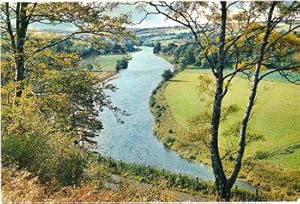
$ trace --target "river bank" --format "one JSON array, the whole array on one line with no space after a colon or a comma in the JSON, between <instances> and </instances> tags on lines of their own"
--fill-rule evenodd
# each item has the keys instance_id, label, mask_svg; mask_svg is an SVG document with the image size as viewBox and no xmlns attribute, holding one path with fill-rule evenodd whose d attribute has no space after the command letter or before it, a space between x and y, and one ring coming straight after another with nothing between
<instances>
[{"instance_id":1,"label":"river bank","mask_svg":"<svg viewBox=\"0 0 300 204\"><path fill-rule=\"evenodd\" d=\"M181 125L175 118L169 106L165 91L171 82L176 84L187 83L186 80L175 76L170 81L160 84L151 96L150 105L151 111L154 117L154 131L158 138L169 148L175 151L183 157L193 161L204 163L210 166L210 157L208 149L200 142L190 140L189 137L188 127ZM249 158L244 160L243 166L239 178L254 186L260 190L268 193L276 199L286 198L284 199L296 199L299 195L297 182L299 181L299 174L297 171L285 168L260 160L254 160ZM225 164L226 170L228 174L230 173L233 165L232 161L226 159ZM172 63L169 57L164 56L162 57ZM180 73L181 69L177 72ZM179 92L175 94L180 94Z\"/></svg>"},{"instance_id":2,"label":"river bank","mask_svg":"<svg viewBox=\"0 0 300 204\"><path fill-rule=\"evenodd\" d=\"M70 186L64 187L45 184L39 181L38 177L34 177L29 171L6 167L2 169L3 184L2 186L3 200L13 202L42 202L97 202L101 201L114 202L124 202L167 201L179 202L194 201L217 201L215 193L214 185L188 176L175 174L167 171L163 171L159 169L141 165L133 164L129 164L99 155L100 154L89 153L89 165L86 167L84 181L80 186ZM257 195L237 188L233 193L232 197L232 201L238 201L269 200L263 195ZM16 187L19 190L15 191Z\"/></svg>"}]
</instances>

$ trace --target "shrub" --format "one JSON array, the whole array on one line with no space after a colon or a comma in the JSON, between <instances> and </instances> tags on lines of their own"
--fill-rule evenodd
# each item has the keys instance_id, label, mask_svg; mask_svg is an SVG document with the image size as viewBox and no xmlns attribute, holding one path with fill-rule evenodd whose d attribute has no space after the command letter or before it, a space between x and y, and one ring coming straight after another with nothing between
<instances>
[{"instance_id":1,"label":"shrub","mask_svg":"<svg viewBox=\"0 0 300 204\"><path fill-rule=\"evenodd\" d=\"M154 114L156 118L160 118L162 115L162 110L158 108L156 108L155 114Z\"/></svg>"},{"instance_id":2,"label":"shrub","mask_svg":"<svg viewBox=\"0 0 300 204\"><path fill-rule=\"evenodd\" d=\"M176 139L175 138L171 136L167 136L165 139L165 143L168 144L170 144L171 142L171 144L175 142Z\"/></svg>"},{"instance_id":3,"label":"shrub","mask_svg":"<svg viewBox=\"0 0 300 204\"><path fill-rule=\"evenodd\" d=\"M158 54L161 50L161 44L162 43L158 42L154 45L153 53L156 54Z\"/></svg>"},{"instance_id":4,"label":"shrub","mask_svg":"<svg viewBox=\"0 0 300 204\"><path fill-rule=\"evenodd\" d=\"M266 159L269 155L267 152L257 151L255 154L254 158L259 160Z\"/></svg>"},{"instance_id":5,"label":"shrub","mask_svg":"<svg viewBox=\"0 0 300 204\"><path fill-rule=\"evenodd\" d=\"M45 137L41 137L33 135L22 135L20 136L8 136L3 139L2 147L2 151L3 165L5 166L12 165L16 165L20 169L27 169L35 174L39 176L42 181L49 181L53 177L54 177L50 160L52 155L50 146L48 142L49 138Z\"/></svg>"},{"instance_id":6,"label":"shrub","mask_svg":"<svg viewBox=\"0 0 300 204\"><path fill-rule=\"evenodd\" d=\"M63 157L58 160L57 165L57 175L58 181L64 185L64 186L73 185L78 185L81 183L83 176L84 170L87 164L87 158L79 153L70 153L70 154Z\"/></svg>"},{"instance_id":7,"label":"shrub","mask_svg":"<svg viewBox=\"0 0 300 204\"><path fill-rule=\"evenodd\" d=\"M170 70L164 70L163 74L162 75L163 80L166 81L167 81L172 78L173 74L174 73Z\"/></svg>"},{"instance_id":8,"label":"shrub","mask_svg":"<svg viewBox=\"0 0 300 204\"><path fill-rule=\"evenodd\" d=\"M18 136L7 136L3 138L2 145L2 161L4 166L9 166L11 165L16 166L20 169L26 169L35 175L37 175L41 181L45 183L58 181L61 185L79 185L83 177L83 172L87 162L87 159L81 151L72 146L67 140L59 139L61 142L58 144L55 138L53 138L46 136L24 135ZM66 151L67 148L68 153L61 153Z\"/></svg>"},{"instance_id":9,"label":"shrub","mask_svg":"<svg viewBox=\"0 0 300 204\"><path fill-rule=\"evenodd\" d=\"M30 145L29 144L29 138L27 137L4 137L2 141L2 153L3 153L2 157L2 161L4 165L16 164L19 168L23 168L31 166L34 164L35 156L36 158L36 153L33 148L36 146L34 144Z\"/></svg>"},{"instance_id":10,"label":"shrub","mask_svg":"<svg viewBox=\"0 0 300 204\"><path fill-rule=\"evenodd\" d=\"M151 95L150 100L149 104L150 102L150 107L154 108L153 107L155 106L156 102L154 97L152 96Z\"/></svg>"},{"instance_id":11,"label":"shrub","mask_svg":"<svg viewBox=\"0 0 300 204\"><path fill-rule=\"evenodd\" d=\"M128 61L126 59L122 59L117 61L116 70L117 72L123 69L126 69L128 66Z\"/></svg>"}]
</instances>

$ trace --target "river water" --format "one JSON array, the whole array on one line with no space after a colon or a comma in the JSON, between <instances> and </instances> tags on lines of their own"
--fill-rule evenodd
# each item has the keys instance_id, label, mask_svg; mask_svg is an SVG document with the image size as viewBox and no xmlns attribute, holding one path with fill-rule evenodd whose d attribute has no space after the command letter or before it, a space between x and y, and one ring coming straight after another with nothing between
<instances>
[{"instance_id":1,"label":"river water","mask_svg":"<svg viewBox=\"0 0 300 204\"><path fill-rule=\"evenodd\" d=\"M191 162L178 156L175 152L165 147L161 141L153 134L153 117L149 108L149 100L152 92L162 79L161 75L165 69L173 69L173 65L161 58L153 54L153 48L149 47L141 47L142 51L133 53L127 69L122 71L118 74L117 78L110 82L119 88L116 92L109 92L107 93L111 98L113 104L131 115L120 117L125 123L118 122L112 112L108 110L104 110L100 115L101 120L104 128L96 139L98 146L97 151L103 155L117 160L121 160L128 163L137 163L168 170L172 172L186 174L192 176L198 177L204 180L214 180L211 168L205 165L199 163ZM251 190L255 189L245 182L237 181L235 185Z\"/></svg>"},{"instance_id":2,"label":"river water","mask_svg":"<svg viewBox=\"0 0 300 204\"><path fill-rule=\"evenodd\" d=\"M117 92L108 92L114 105L125 111L130 115L121 117L125 124L118 123L112 112L108 110L104 110L100 115L104 128L96 139L98 146L97 150L104 156L109 156L117 160L122 160L129 163L137 163L165 169L173 172L196 176L205 180L213 180L213 175L211 169L204 165L191 162L180 157L173 151L166 148L157 138L153 133L153 117L149 109L149 100L151 93L161 80L161 75L164 69L174 69L171 64L159 57L153 54L153 48L149 47L141 47L142 51L137 52L132 54L132 60L130 60L127 69L120 72L116 78L110 82L118 87Z\"/></svg>"}]
</instances>

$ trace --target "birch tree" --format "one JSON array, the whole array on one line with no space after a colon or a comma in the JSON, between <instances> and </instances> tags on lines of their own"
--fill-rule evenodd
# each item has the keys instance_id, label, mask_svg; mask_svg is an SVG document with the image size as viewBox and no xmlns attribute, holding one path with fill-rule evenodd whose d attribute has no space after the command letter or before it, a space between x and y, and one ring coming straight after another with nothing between
<instances>
[{"instance_id":1,"label":"birch tree","mask_svg":"<svg viewBox=\"0 0 300 204\"><path fill-rule=\"evenodd\" d=\"M257 90L261 81L267 76L275 72L277 72L289 81L293 83L298 84L299 79L293 77L291 73L298 70L300 66L299 61L295 59L294 54L300 49L299 38L295 32L299 27L295 22L295 16L299 15L299 2L240 2L236 1L232 2L221 1L220 3L200 2L168 2L160 1L158 2L142 2L142 8L146 13L146 15L160 14L190 29L195 41L200 48L214 77L215 82L214 99L212 107L212 114L210 122L210 135L208 143L211 159L217 192L222 199L229 201L232 188L237 178L241 168L246 146L247 132L249 123L257 95ZM246 75L251 82L251 89L248 99L248 103L244 110L244 116L241 120L239 135L238 149L227 154L235 157L234 166L230 175L225 174L222 160L224 157L220 155L219 142L220 132L219 134L220 121L222 117L222 108L223 100L227 93L232 80L240 74ZM285 30L280 30L281 26L285 26ZM231 70L225 74L225 69Z\"/></svg>"}]
</instances>

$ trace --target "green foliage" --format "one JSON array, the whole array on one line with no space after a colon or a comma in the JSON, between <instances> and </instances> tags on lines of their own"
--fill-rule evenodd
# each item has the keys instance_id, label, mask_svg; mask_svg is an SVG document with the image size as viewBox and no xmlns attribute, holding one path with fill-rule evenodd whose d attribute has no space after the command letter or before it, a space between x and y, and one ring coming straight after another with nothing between
<instances>
[{"instance_id":1,"label":"green foliage","mask_svg":"<svg viewBox=\"0 0 300 204\"><path fill-rule=\"evenodd\" d=\"M156 54L158 54L161 50L161 44L162 43L158 42L154 45L153 53Z\"/></svg>"},{"instance_id":2,"label":"green foliage","mask_svg":"<svg viewBox=\"0 0 300 204\"><path fill-rule=\"evenodd\" d=\"M162 115L162 114L165 110L166 109L165 106L156 105L155 107L154 105L154 112L155 118L159 119Z\"/></svg>"},{"instance_id":3,"label":"green foliage","mask_svg":"<svg viewBox=\"0 0 300 204\"><path fill-rule=\"evenodd\" d=\"M93 57L88 58L83 60L79 63L79 67L83 69L89 68L87 67L90 66L91 66L93 71L112 71L112 72L116 71L117 62L120 60L126 59L129 60L130 58L129 56L122 54L120 55L99 55L93 58Z\"/></svg>"},{"instance_id":4,"label":"green foliage","mask_svg":"<svg viewBox=\"0 0 300 204\"><path fill-rule=\"evenodd\" d=\"M167 186L169 187L181 189L186 189L199 191L202 190L210 191L211 193L215 191L212 183L206 182L200 179L190 176L172 173L172 172L152 167L139 164L134 164L122 163L122 164L118 161L106 158L99 155L98 159L101 162L106 162L109 166L110 170L115 173L121 173L128 176L129 175L139 176L142 182L151 183L160 179L165 179L167 182Z\"/></svg>"},{"instance_id":5,"label":"green foliage","mask_svg":"<svg viewBox=\"0 0 300 204\"><path fill-rule=\"evenodd\" d=\"M183 174L176 174L165 170L159 169L152 167L139 164L133 164L125 163L109 158L104 157L99 155L98 160L102 165L105 164L108 166L109 170L115 174L120 174L132 179L133 178L139 181L139 182L153 184L159 180L163 179L166 183L166 187L168 187L168 189L172 189L190 193L200 192L203 195L208 195L215 194L215 188L212 182L208 182L194 177ZM265 200L270 199L270 195L261 192L258 196L253 192L251 192L242 188L238 188L236 192L235 190L232 195L233 199L242 201L258 199L259 200Z\"/></svg>"},{"instance_id":6,"label":"green foliage","mask_svg":"<svg viewBox=\"0 0 300 204\"><path fill-rule=\"evenodd\" d=\"M172 71L168 69L169 70L164 70L163 74L162 72L162 77L164 81L166 81L170 80L173 76L173 72Z\"/></svg>"},{"instance_id":7,"label":"green foliage","mask_svg":"<svg viewBox=\"0 0 300 204\"><path fill-rule=\"evenodd\" d=\"M293 154L295 150L300 149L300 144L298 143L296 144L294 144L277 148L275 148L270 151L257 151L254 156L254 159L262 160L263 159L268 159L272 157L278 156L280 155Z\"/></svg>"},{"instance_id":8,"label":"green foliage","mask_svg":"<svg viewBox=\"0 0 300 204\"><path fill-rule=\"evenodd\" d=\"M163 54L172 54L169 52L173 52L171 51L177 47L178 46L174 43L170 43L165 47L163 47L161 51L162 51Z\"/></svg>"},{"instance_id":9,"label":"green foliage","mask_svg":"<svg viewBox=\"0 0 300 204\"><path fill-rule=\"evenodd\" d=\"M31 170L35 170L36 168L35 164L36 165L43 160L45 156L44 147L48 147L47 140L49 138L42 137L38 138L37 136L29 135L26 135L22 136L12 136L4 137L2 141L2 155L3 155L2 159L4 165L7 166L12 164L16 164L19 168L27 168Z\"/></svg>"},{"instance_id":10,"label":"green foliage","mask_svg":"<svg viewBox=\"0 0 300 204\"><path fill-rule=\"evenodd\" d=\"M240 109L237 104L230 104L230 105L223 107L222 111L222 115L221 120L225 120L227 116L235 113L239 111Z\"/></svg>"},{"instance_id":11,"label":"green foliage","mask_svg":"<svg viewBox=\"0 0 300 204\"><path fill-rule=\"evenodd\" d=\"M214 41L218 41L217 35L212 35L210 44L207 46L206 50L200 50L198 46L190 40L181 42L177 46L174 42L167 44L169 45L162 46L162 51L164 55L172 56L176 57L175 58L174 62L179 64L182 68L205 69L209 68L209 65L207 59L204 54L206 52L208 59L213 60L216 56L216 45ZM249 26L248 31L255 28L257 29L256 34L254 34L240 38L237 42L235 49L239 48L239 50L237 51L233 49L232 52L228 52L226 56L225 65L226 69L228 68L235 69L236 67L240 68L246 65L256 56L258 52L259 44L257 44L261 42L263 31L263 29L258 29L261 26L258 24L254 23ZM268 66L269 69L276 67L291 65L297 65L297 61L296 59L299 48L299 37L294 33L290 33L285 36L279 39L278 43L272 46L268 53L266 53L266 57L263 64L272 64L272 66ZM277 31L272 31L270 38L270 45L274 40L274 39L278 38L282 33ZM235 58L237 54L239 57L239 62L237 65ZM262 70L266 70L267 67L262 66ZM291 76L287 76L291 79L295 79ZM230 35L226 37L230 40ZM250 68L250 74L254 69L254 67L252 71Z\"/></svg>"},{"instance_id":12,"label":"green foliage","mask_svg":"<svg viewBox=\"0 0 300 204\"><path fill-rule=\"evenodd\" d=\"M257 151L254 156L255 159L260 159L258 160L265 159L268 157L268 153L266 152L261 151Z\"/></svg>"},{"instance_id":13,"label":"green foliage","mask_svg":"<svg viewBox=\"0 0 300 204\"><path fill-rule=\"evenodd\" d=\"M116 66L116 70L117 72L123 69L126 69L128 66L128 60L126 59L120 59L122 60L118 60Z\"/></svg>"},{"instance_id":14,"label":"green foliage","mask_svg":"<svg viewBox=\"0 0 300 204\"><path fill-rule=\"evenodd\" d=\"M27 135L21 135L17 136L7 136L3 138L2 151L3 156L2 159L4 166L15 165L20 169L26 169L39 176L39 178L42 182L53 183L57 182L64 186L69 185L79 185L83 179L83 173L87 159L82 152L69 144L73 144L61 138L61 143L57 144L57 142L48 136L44 136L38 135L39 136ZM69 148L66 150L63 148Z\"/></svg>"},{"instance_id":15,"label":"green foliage","mask_svg":"<svg viewBox=\"0 0 300 204\"><path fill-rule=\"evenodd\" d=\"M156 103L154 98L151 94L150 100L149 104L150 102L150 107L153 108L154 107Z\"/></svg>"},{"instance_id":16,"label":"green foliage","mask_svg":"<svg viewBox=\"0 0 300 204\"><path fill-rule=\"evenodd\" d=\"M188 67L186 66L191 65L195 63L195 59L194 54L195 50L193 50L193 47L188 47L185 51L181 59L181 63L183 67Z\"/></svg>"},{"instance_id":17,"label":"green foliage","mask_svg":"<svg viewBox=\"0 0 300 204\"><path fill-rule=\"evenodd\" d=\"M107 55L124 55L128 52L133 52L137 51L137 48L135 48L132 40L125 40L125 43L113 42L103 41L103 39L95 37L94 41L96 41L96 45L94 42L83 41L75 39L69 39L51 48L54 52L72 53L77 52L83 60L84 59L97 57L100 55L104 57Z\"/></svg>"},{"instance_id":18,"label":"green foliage","mask_svg":"<svg viewBox=\"0 0 300 204\"><path fill-rule=\"evenodd\" d=\"M168 136L164 138L164 143L168 145L172 145L176 140L175 138L171 136Z\"/></svg>"},{"instance_id":19,"label":"green foliage","mask_svg":"<svg viewBox=\"0 0 300 204\"><path fill-rule=\"evenodd\" d=\"M118 108L113 106L103 90L108 89L114 91L115 87L111 85L103 83L101 79L93 73L76 68L81 54L71 49L73 46L73 41L65 41L66 49L61 46L51 49L43 49L36 52L34 51L51 40L52 43L65 37L57 34L43 33L43 35L37 35L33 32L28 34L28 39L26 46L24 57L26 61L26 78L21 81L15 81L14 77L10 71L15 69L13 57L6 57L1 60L1 72L5 75L4 83L1 88L2 107L1 114L2 130L3 166L16 165L20 168L29 170L43 182L57 182L63 185L79 185L83 177L83 173L86 163L83 149L79 150L74 144L80 144L79 141L93 144L92 138L95 136L95 132L101 131L102 127L101 121L97 114L105 107L107 107L116 113L121 111ZM15 93L16 87L19 87L22 91L20 96L15 97ZM7 56L13 56L12 53L7 53Z\"/></svg>"},{"instance_id":20,"label":"green foliage","mask_svg":"<svg viewBox=\"0 0 300 204\"><path fill-rule=\"evenodd\" d=\"M86 168L87 162L87 158L83 157L80 153L71 153L66 156L62 157L59 158L57 164L57 173L58 181L62 183L62 184L66 186L71 185L78 185L80 184L83 177L84 169Z\"/></svg>"},{"instance_id":21,"label":"green foliage","mask_svg":"<svg viewBox=\"0 0 300 204\"><path fill-rule=\"evenodd\" d=\"M19 135L31 131L35 132L39 134L43 131L51 135L53 132L60 132L67 136L73 137L74 140L84 140L89 141L95 134L94 132L101 130L102 126L101 122L98 117L98 110L106 106L112 110L118 112L118 109L111 104L110 100L105 100L106 96L103 89L115 90L113 86L103 84L100 79L92 73L85 71L72 71L67 69L62 71L49 69L43 67L47 67L47 61L35 61L34 65L41 69L32 70L31 77L22 83L28 87L23 90L22 98L17 98L19 106L14 106L11 94L14 91L15 83L13 82L3 86L2 97L4 106L2 114L2 127L4 131L4 135ZM98 86L101 82L103 86Z\"/></svg>"},{"instance_id":22,"label":"green foliage","mask_svg":"<svg viewBox=\"0 0 300 204\"><path fill-rule=\"evenodd\" d=\"M174 62L179 64L182 68L187 68L188 66L195 65L197 66L197 69L201 68L205 68L206 64L207 66L206 60L200 50L195 44L190 42L186 42L186 43L179 45L173 44L175 43L170 43L166 46L163 46L162 49L163 54L169 56L174 56L175 58Z\"/></svg>"}]
</instances>

